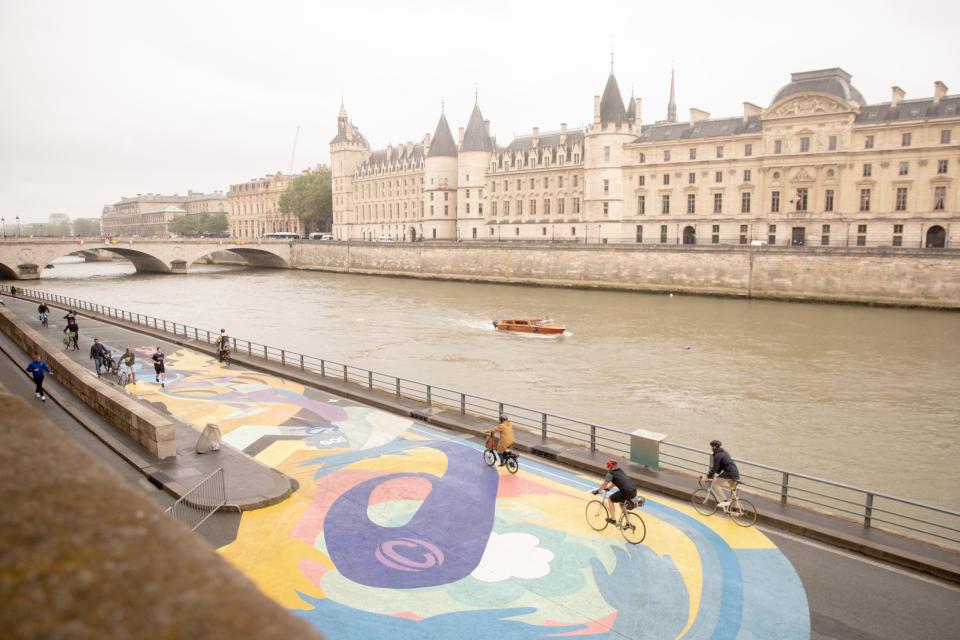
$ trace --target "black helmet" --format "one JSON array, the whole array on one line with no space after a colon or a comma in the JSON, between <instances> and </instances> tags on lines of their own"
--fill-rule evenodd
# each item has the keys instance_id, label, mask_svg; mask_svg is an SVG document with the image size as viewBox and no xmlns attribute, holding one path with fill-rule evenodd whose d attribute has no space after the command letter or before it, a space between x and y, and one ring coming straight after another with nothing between
<instances>
[{"instance_id":1,"label":"black helmet","mask_svg":"<svg viewBox=\"0 0 960 640\"><path fill-rule=\"evenodd\" d=\"M722 446L722 442L720 440L714 439L709 443L711 447L718 447Z\"/></svg>"},{"instance_id":2,"label":"black helmet","mask_svg":"<svg viewBox=\"0 0 960 640\"><path fill-rule=\"evenodd\" d=\"M499 415L499 419L501 422L506 421L508 420L508 416L506 414L502 413Z\"/></svg>"}]
</instances>

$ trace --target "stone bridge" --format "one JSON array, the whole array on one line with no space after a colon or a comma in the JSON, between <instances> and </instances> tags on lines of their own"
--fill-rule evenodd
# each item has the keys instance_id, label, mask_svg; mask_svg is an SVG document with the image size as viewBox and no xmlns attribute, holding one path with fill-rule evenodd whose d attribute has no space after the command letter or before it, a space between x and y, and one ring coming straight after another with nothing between
<instances>
[{"instance_id":1,"label":"stone bridge","mask_svg":"<svg viewBox=\"0 0 960 640\"><path fill-rule=\"evenodd\" d=\"M291 242L284 240L264 240L246 241L238 239L159 239L137 238L103 240L99 238L83 239L79 238L51 239L6 238L0 241L0 278L11 278L24 280L39 278L43 270L57 258L73 254L88 254L98 251L107 251L118 255L132 262L138 272L173 273L187 273L191 265L200 259L220 251L227 251L241 258L251 267L266 268L290 268Z\"/></svg>"}]
</instances>

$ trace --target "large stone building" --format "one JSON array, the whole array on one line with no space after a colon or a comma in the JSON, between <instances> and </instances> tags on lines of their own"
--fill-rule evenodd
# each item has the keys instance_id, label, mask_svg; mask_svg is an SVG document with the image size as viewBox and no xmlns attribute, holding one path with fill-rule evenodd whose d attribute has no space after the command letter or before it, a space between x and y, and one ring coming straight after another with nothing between
<instances>
[{"instance_id":1,"label":"large stone building","mask_svg":"<svg viewBox=\"0 0 960 640\"><path fill-rule=\"evenodd\" d=\"M144 237L169 237L168 225L176 216L226 212L227 199L220 190L209 194L188 191L187 196L151 194L139 194L135 197L124 197L118 202L104 207L102 215L102 233L109 237L139 236Z\"/></svg>"},{"instance_id":2,"label":"large stone building","mask_svg":"<svg viewBox=\"0 0 960 640\"><path fill-rule=\"evenodd\" d=\"M267 233L278 232L289 232L302 234L303 224L294 214L280 213L279 204L281 195L290 185L296 175L285 175L278 171L276 174L245 182L231 185L227 194L229 231L232 237L241 238L259 238Z\"/></svg>"},{"instance_id":3,"label":"large stone building","mask_svg":"<svg viewBox=\"0 0 960 640\"><path fill-rule=\"evenodd\" d=\"M745 102L741 115L719 119L693 108L688 122L677 122L672 79L666 120L642 124L640 99L624 102L612 70L602 96L595 96L593 122L581 130L560 125L559 130L518 137L505 146L498 146L476 104L456 144L444 114L424 141L374 151L341 106L337 134L330 144L333 184L333 230L337 239L462 240L529 240L628 243L942 247L960 242L958 195L960 160L960 97L936 81L932 97L906 101L904 91L894 86L890 102L868 104L843 70L838 68L794 73L765 108Z\"/></svg>"}]
</instances>

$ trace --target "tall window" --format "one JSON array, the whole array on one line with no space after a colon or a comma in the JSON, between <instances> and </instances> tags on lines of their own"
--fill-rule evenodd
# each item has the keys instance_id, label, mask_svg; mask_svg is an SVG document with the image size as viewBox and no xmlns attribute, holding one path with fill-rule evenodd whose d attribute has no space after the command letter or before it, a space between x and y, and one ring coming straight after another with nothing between
<instances>
[{"instance_id":1,"label":"tall window","mask_svg":"<svg viewBox=\"0 0 960 640\"><path fill-rule=\"evenodd\" d=\"M564 215L565 213L565 202L566 202L565 198L560 197L562 198L558 198L558 208L557 206L558 212L557 210L558 215Z\"/></svg>"},{"instance_id":2,"label":"tall window","mask_svg":"<svg viewBox=\"0 0 960 640\"><path fill-rule=\"evenodd\" d=\"M746 182L751 182L752 176L752 171L749 169L745 169L743 173L743 181Z\"/></svg>"},{"instance_id":3,"label":"tall window","mask_svg":"<svg viewBox=\"0 0 960 640\"><path fill-rule=\"evenodd\" d=\"M771 194L771 213L778 213L780 210L780 191L772 191Z\"/></svg>"},{"instance_id":4,"label":"tall window","mask_svg":"<svg viewBox=\"0 0 960 640\"><path fill-rule=\"evenodd\" d=\"M834 209L834 189L826 189L825 193L824 212L832 212Z\"/></svg>"},{"instance_id":5,"label":"tall window","mask_svg":"<svg viewBox=\"0 0 960 640\"><path fill-rule=\"evenodd\" d=\"M550 209L550 202L551 202L549 198L545 198L543 202L543 212L545 216L549 216L551 212Z\"/></svg>"},{"instance_id":6,"label":"tall window","mask_svg":"<svg viewBox=\"0 0 960 640\"><path fill-rule=\"evenodd\" d=\"M696 148L690 148L689 151L689 159L691 160L695 160L696 158L697 152Z\"/></svg>"},{"instance_id":7,"label":"tall window","mask_svg":"<svg viewBox=\"0 0 960 640\"><path fill-rule=\"evenodd\" d=\"M782 152L782 140L775 140L774 143L774 154L781 154Z\"/></svg>"},{"instance_id":8,"label":"tall window","mask_svg":"<svg viewBox=\"0 0 960 640\"><path fill-rule=\"evenodd\" d=\"M713 193L713 213L718 214L722 213L723 197L723 193Z\"/></svg>"},{"instance_id":9,"label":"tall window","mask_svg":"<svg viewBox=\"0 0 960 640\"><path fill-rule=\"evenodd\" d=\"M603 154L604 156L604 161L609 163L610 159L610 147L605 145Z\"/></svg>"},{"instance_id":10,"label":"tall window","mask_svg":"<svg viewBox=\"0 0 960 640\"><path fill-rule=\"evenodd\" d=\"M940 144L949 144L951 141L951 130L947 129L945 130L941 130L940 139Z\"/></svg>"},{"instance_id":11,"label":"tall window","mask_svg":"<svg viewBox=\"0 0 960 640\"><path fill-rule=\"evenodd\" d=\"M604 178L603 183L603 193L605 194L609 194L609 180Z\"/></svg>"},{"instance_id":12,"label":"tall window","mask_svg":"<svg viewBox=\"0 0 960 640\"><path fill-rule=\"evenodd\" d=\"M911 146L912 142L912 133L907 132L902 134L901 139L901 146L906 147Z\"/></svg>"},{"instance_id":13,"label":"tall window","mask_svg":"<svg viewBox=\"0 0 960 640\"><path fill-rule=\"evenodd\" d=\"M711 240L712 244L719 244L719 237L720 225L712 225L712 238Z\"/></svg>"},{"instance_id":14,"label":"tall window","mask_svg":"<svg viewBox=\"0 0 960 640\"><path fill-rule=\"evenodd\" d=\"M870 211L870 206L871 192L870 188L860 189L860 201L859 210L863 212Z\"/></svg>"},{"instance_id":15,"label":"tall window","mask_svg":"<svg viewBox=\"0 0 960 640\"><path fill-rule=\"evenodd\" d=\"M865 224L858 225L857 233L858 233L856 241L857 246L865 246L866 244L867 225Z\"/></svg>"},{"instance_id":16,"label":"tall window","mask_svg":"<svg viewBox=\"0 0 960 640\"><path fill-rule=\"evenodd\" d=\"M801 212L807 211L808 201L808 188L798 188L797 191L796 207L796 211Z\"/></svg>"},{"instance_id":17,"label":"tall window","mask_svg":"<svg viewBox=\"0 0 960 640\"><path fill-rule=\"evenodd\" d=\"M716 147L716 156L719 160L720 159L724 157L724 147L721 145Z\"/></svg>"},{"instance_id":18,"label":"tall window","mask_svg":"<svg viewBox=\"0 0 960 640\"><path fill-rule=\"evenodd\" d=\"M537 201L534 199L530 199L529 203L530 201L529 215L534 216L536 215L537 211Z\"/></svg>"},{"instance_id":19,"label":"tall window","mask_svg":"<svg viewBox=\"0 0 960 640\"><path fill-rule=\"evenodd\" d=\"M874 136L872 135L867 135L866 137L865 135L864 148L866 149L870 149L874 148Z\"/></svg>"},{"instance_id":20,"label":"tall window","mask_svg":"<svg viewBox=\"0 0 960 640\"><path fill-rule=\"evenodd\" d=\"M768 245L776 245L776 225L772 224L768 226Z\"/></svg>"},{"instance_id":21,"label":"tall window","mask_svg":"<svg viewBox=\"0 0 960 640\"><path fill-rule=\"evenodd\" d=\"M523 201L518 199L517 202L517 209L516 213L519 217L523 215L523 208L522 203Z\"/></svg>"},{"instance_id":22,"label":"tall window","mask_svg":"<svg viewBox=\"0 0 960 640\"><path fill-rule=\"evenodd\" d=\"M688 175L688 184L695 184L696 180L696 176L695 172L689 172Z\"/></svg>"},{"instance_id":23,"label":"tall window","mask_svg":"<svg viewBox=\"0 0 960 640\"><path fill-rule=\"evenodd\" d=\"M670 177L669 173L664 173L662 178L664 186L665 185L669 185L670 183Z\"/></svg>"},{"instance_id":24,"label":"tall window","mask_svg":"<svg viewBox=\"0 0 960 640\"><path fill-rule=\"evenodd\" d=\"M892 242L893 246L902 246L902 242L903 224L895 224L893 230L893 240Z\"/></svg>"},{"instance_id":25,"label":"tall window","mask_svg":"<svg viewBox=\"0 0 960 640\"><path fill-rule=\"evenodd\" d=\"M829 246L830 242L830 226L831 225L827 224L822 225L821 241L821 245L825 246Z\"/></svg>"},{"instance_id":26,"label":"tall window","mask_svg":"<svg viewBox=\"0 0 960 640\"><path fill-rule=\"evenodd\" d=\"M564 176L558 176L557 181L558 179L558 188L563 188L564 180Z\"/></svg>"},{"instance_id":27,"label":"tall window","mask_svg":"<svg viewBox=\"0 0 960 640\"><path fill-rule=\"evenodd\" d=\"M752 145L751 143L747 143L744 147L744 155L748 157L753 155L752 154Z\"/></svg>"},{"instance_id":28,"label":"tall window","mask_svg":"<svg viewBox=\"0 0 960 640\"><path fill-rule=\"evenodd\" d=\"M666 243L667 241L667 225L661 225L660 230L660 242L662 243Z\"/></svg>"},{"instance_id":29,"label":"tall window","mask_svg":"<svg viewBox=\"0 0 960 640\"><path fill-rule=\"evenodd\" d=\"M937 169L937 173L942 175L948 173L948 160L943 159L938 161Z\"/></svg>"},{"instance_id":30,"label":"tall window","mask_svg":"<svg viewBox=\"0 0 960 640\"><path fill-rule=\"evenodd\" d=\"M748 225L740 225L740 231L739 242L742 246L747 244Z\"/></svg>"},{"instance_id":31,"label":"tall window","mask_svg":"<svg viewBox=\"0 0 960 640\"><path fill-rule=\"evenodd\" d=\"M908 189L904 187L899 187L896 189L895 210L898 211L906 211L907 207L907 201Z\"/></svg>"},{"instance_id":32,"label":"tall window","mask_svg":"<svg viewBox=\"0 0 960 640\"><path fill-rule=\"evenodd\" d=\"M899 164L898 175L908 175L909 169L909 162L900 162Z\"/></svg>"},{"instance_id":33,"label":"tall window","mask_svg":"<svg viewBox=\"0 0 960 640\"><path fill-rule=\"evenodd\" d=\"M741 213L750 213L751 209L751 192L748 191L741 194Z\"/></svg>"},{"instance_id":34,"label":"tall window","mask_svg":"<svg viewBox=\"0 0 960 640\"><path fill-rule=\"evenodd\" d=\"M645 215L645 195L639 195L637 198L637 215Z\"/></svg>"},{"instance_id":35,"label":"tall window","mask_svg":"<svg viewBox=\"0 0 960 640\"><path fill-rule=\"evenodd\" d=\"M716 171L715 174L715 182L718 183L722 183L723 177L723 175L722 171Z\"/></svg>"},{"instance_id":36,"label":"tall window","mask_svg":"<svg viewBox=\"0 0 960 640\"><path fill-rule=\"evenodd\" d=\"M810 137L800 137L800 152L809 152L810 146Z\"/></svg>"},{"instance_id":37,"label":"tall window","mask_svg":"<svg viewBox=\"0 0 960 640\"><path fill-rule=\"evenodd\" d=\"M498 202L496 201L492 201L491 206L491 213L494 218L498 215Z\"/></svg>"},{"instance_id":38,"label":"tall window","mask_svg":"<svg viewBox=\"0 0 960 640\"><path fill-rule=\"evenodd\" d=\"M638 186L645 186L645 177L644 175L640 175L639 177L638 175Z\"/></svg>"},{"instance_id":39,"label":"tall window","mask_svg":"<svg viewBox=\"0 0 960 640\"><path fill-rule=\"evenodd\" d=\"M833 151L837 149L837 135L832 135L828 137L828 150Z\"/></svg>"},{"instance_id":40,"label":"tall window","mask_svg":"<svg viewBox=\"0 0 960 640\"><path fill-rule=\"evenodd\" d=\"M662 214L670 214L670 195L666 194L662 194Z\"/></svg>"},{"instance_id":41,"label":"tall window","mask_svg":"<svg viewBox=\"0 0 960 640\"><path fill-rule=\"evenodd\" d=\"M609 203L607 202L603 202L602 205L602 210L604 218L609 216Z\"/></svg>"},{"instance_id":42,"label":"tall window","mask_svg":"<svg viewBox=\"0 0 960 640\"><path fill-rule=\"evenodd\" d=\"M510 201L504 201L503 204L504 205L503 210L504 216L509 216L510 214Z\"/></svg>"},{"instance_id":43,"label":"tall window","mask_svg":"<svg viewBox=\"0 0 960 640\"><path fill-rule=\"evenodd\" d=\"M579 214L580 212L580 198L575 196L572 200L573 208L573 213L575 214Z\"/></svg>"},{"instance_id":44,"label":"tall window","mask_svg":"<svg viewBox=\"0 0 960 640\"><path fill-rule=\"evenodd\" d=\"M696 195L692 193L687 194L687 214L695 214L696 210Z\"/></svg>"},{"instance_id":45,"label":"tall window","mask_svg":"<svg viewBox=\"0 0 960 640\"><path fill-rule=\"evenodd\" d=\"M946 186L936 186L934 189L933 210L941 211L945 209L946 191Z\"/></svg>"},{"instance_id":46,"label":"tall window","mask_svg":"<svg viewBox=\"0 0 960 640\"><path fill-rule=\"evenodd\" d=\"M636 242L638 243L642 243L643 241L643 226L641 225L636 225Z\"/></svg>"},{"instance_id":47,"label":"tall window","mask_svg":"<svg viewBox=\"0 0 960 640\"><path fill-rule=\"evenodd\" d=\"M543 180L543 188L545 189L549 188L549 177L544 177Z\"/></svg>"},{"instance_id":48,"label":"tall window","mask_svg":"<svg viewBox=\"0 0 960 640\"><path fill-rule=\"evenodd\" d=\"M862 173L863 177L871 177L872 175L872 164L868 163L864 163L863 166Z\"/></svg>"},{"instance_id":49,"label":"tall window","mask_svg":"<svg viewBox=\"0 0 960 640\"><path fill-rule=\"evenodd\" d=\"M578 187L579 182L578 177L578 175L574 175L572 178L573 182L573 187Z\"/></svg>"},{"instance_id":50,"label":"tall window","mask_svg":"<svg viewBox=\"0 0 960 640\"><path fill-rule=\"evenodd\" d=\"M670 150L664 150L663 155L663 160L666 161L670 161Z\"/></svg>"}]
</instances>

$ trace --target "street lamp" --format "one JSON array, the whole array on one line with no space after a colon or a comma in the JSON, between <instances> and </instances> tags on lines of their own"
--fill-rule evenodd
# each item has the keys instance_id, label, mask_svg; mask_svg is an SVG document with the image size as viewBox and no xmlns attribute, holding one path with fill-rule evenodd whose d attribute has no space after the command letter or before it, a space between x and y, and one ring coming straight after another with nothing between
<instances>
[{"instance_id":1,"label":"street lamp","mask_svg":"<svg viewBox=\"0 0 960 640\"><path fill-rule=\"evenodd\" d=\"M19 240L21 234L20 229L20 220L19 216L16 216L17 230L17 237Z\"/></svg>"},{"instance_id":2,"label":"street lamp","mask_svg":"<svg viewBox=\"0 0 960 640\"><path fill-rule=\"evenodd\" d=\"M2 227L2 237L5 238L5 219L4 217L0 217L0 227Z\"/></svg>"}]
</instances>

